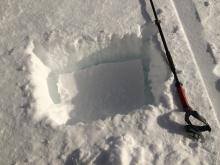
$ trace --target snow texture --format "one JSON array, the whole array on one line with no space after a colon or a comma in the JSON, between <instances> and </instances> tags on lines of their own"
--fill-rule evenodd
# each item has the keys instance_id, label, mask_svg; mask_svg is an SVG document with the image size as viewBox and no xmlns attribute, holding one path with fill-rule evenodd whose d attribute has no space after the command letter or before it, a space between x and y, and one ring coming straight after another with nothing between
<instances>
[{"instance_id":1,"label":"snow texture","mask_svg":"<svg viewBox=\"0 0 220 165\"><path fill-rule=\"evenodd\" d=\"M55 0L40 1L26 0L19 1L1 0L0 5L0 92L0 165L12 164L19 165L45 165L49 164L60 165L108 165L185 164L219 164L220 130L219 120L220 116L219 110L220 86L220 58L219 25L220 3L216 1L190 0L154 0L157 12L180 79L184 85L191 106L205 116L212 128L212 133L203 133L204 137L198 141L193 140L184 130L184 114L176 92L174 80L168 66L161 41L155 25L151 7L148 0L104 0L80 0L65 0L61 1Z\"/></svg>"}]
</instances>

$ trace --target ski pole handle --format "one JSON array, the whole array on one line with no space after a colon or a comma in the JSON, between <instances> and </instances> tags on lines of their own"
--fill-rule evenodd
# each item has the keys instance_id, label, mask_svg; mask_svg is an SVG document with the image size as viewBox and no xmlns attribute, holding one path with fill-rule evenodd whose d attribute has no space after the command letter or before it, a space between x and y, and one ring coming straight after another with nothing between
<instances>
[{"instance_id":1,"label":"ski pole handle","mask_svg":"<svg viewBox=\"0 0 220 165\"><path fill-rule=\"evenodd\" d=\"M188 101L186 97L185 91L182 84L179 82L177 83L176 84L176 85L179 97L182 104L183 108L184 109L186 113L185 114L185 120L188 125L189 123L188 127L190 127L197 131L198 132L209 131L209 132L211 131L211 127L209 125L206 121L204 117L200 115L197 111L192 110L192 109L189 105ZM197 126L192 124L190 120L190 116L192 116L198 120L205 124L206 125L201 126Z\"/></svg>"},{"instance_id":2,"label":"ski pole handle","mask_svg":"<svg viewBox=\"0 0 220 165\"><path fill-rule=\"evenodd\" d=\"M176 83L176 85L179 97L183 107L186 112L189 111L191 111L191 109L189 105L188 101L186 97L185 91L182 84L180 83Z\"/></svg>"}]
</instances>

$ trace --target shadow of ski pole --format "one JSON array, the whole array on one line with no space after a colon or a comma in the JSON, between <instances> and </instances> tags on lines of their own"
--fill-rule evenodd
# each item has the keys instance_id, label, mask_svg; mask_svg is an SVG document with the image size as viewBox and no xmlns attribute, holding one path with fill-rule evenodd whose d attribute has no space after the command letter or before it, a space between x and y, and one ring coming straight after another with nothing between
<instances>
[{"instance_id":1,"label":"shadow of ski pole","mask_svg":"<svg viewBox=\"0 0 220 165\"><path fill-rule=\"evenodd\" d=\"M151 19L149 15L146 10L146 1L144 0L139 0L139 1L141 8L141 13L146 22L152 21L151 20Z\"/></svg>"}]
</instances>

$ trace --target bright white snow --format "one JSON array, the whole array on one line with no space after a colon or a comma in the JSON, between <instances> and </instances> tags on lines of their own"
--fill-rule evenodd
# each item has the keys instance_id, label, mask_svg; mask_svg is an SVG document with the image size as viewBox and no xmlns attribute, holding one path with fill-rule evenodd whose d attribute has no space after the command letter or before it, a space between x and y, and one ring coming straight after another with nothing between
<instances>
[{"instance_id":1,"label":"bright white snow","mask_svg":"<svg viewBox=\"0 0 220 165\"><path fill-rule=\"evenodd\" d=\"M178 75L185 87L191 106L205 116L212 128L212 133L204 133L204 139L196 141L187 136L184 130L184 116L177 95L172 75L167 64L156 26L154 25L152 11L148 0L106 0L60 1L56 0L38 1L23 0L21 1L4 0L0 1L0 97L0 165L14 164L18 165L31 164L36 165L40 164L73 165L81 164L90 165L127 165L166 164L220 164L219 153L220 141L219 122L217 116L220 107L218 103L220 90L219 45L219 2L215 1L173 0L154 0L165 36L178 71Z\"/></svg>"}]
</instances>

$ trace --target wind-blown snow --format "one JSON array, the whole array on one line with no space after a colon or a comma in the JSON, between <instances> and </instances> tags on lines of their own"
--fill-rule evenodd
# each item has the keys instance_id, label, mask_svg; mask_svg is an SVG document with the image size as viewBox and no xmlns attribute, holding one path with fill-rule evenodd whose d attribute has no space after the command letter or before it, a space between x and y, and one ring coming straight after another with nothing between
<instances>
[{"instance_id":1,"label":"wind-blown snow","mask_svg":"<svg viewBox=\"0 0 220 165\"><path fill-rule=\"evenodd\" d=\"M158 164L219 164L219 154L220 140L219 123L216 115L219 108L215 97L220 90L219 76L219 30L218 25L219 3L215 1L200 1L188 0L184 1L170 0L154 0L165 36L178 71L178 75L185 88L191 106L205 116L212 128L212 133L204 133L204 139L197 141L190 138L184 130L184 114L177 95L173 78L169 70L157 29L153 22L154 17L148 0L110 0L106 1L100 0L88 1L69 0L59 1L55 0L39 1L25 0L21 1L1 0L0 5L0 76L0 126L0 165L14 164L19 165L40 164L75 165L79 164L92 165L135 165ZM208 75L203 71L207 68ZM187 18L187 14L194 17ZM199 29L199 34L195 31Z\"/></svg>"}]
</instances>

